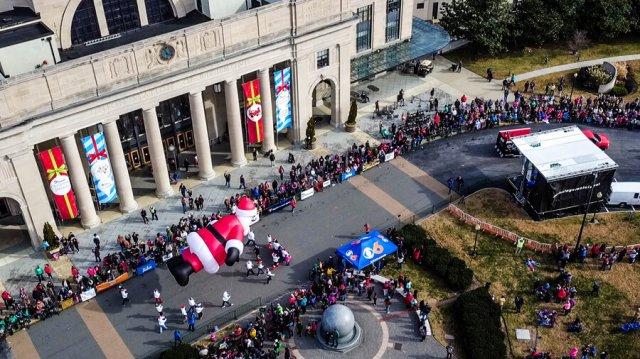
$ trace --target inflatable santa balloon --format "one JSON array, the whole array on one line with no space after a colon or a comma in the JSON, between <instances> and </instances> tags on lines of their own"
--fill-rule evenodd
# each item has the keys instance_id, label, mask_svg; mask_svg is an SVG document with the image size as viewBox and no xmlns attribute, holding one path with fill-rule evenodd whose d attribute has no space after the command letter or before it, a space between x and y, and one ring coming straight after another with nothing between
<instances>
[{"instance_id":1,"label":"inflatable santa balloon","mask_svg":"<svg viewBox=\"0 0 640 359\"><path fill-rule=\"evenodd\" d=\"M187 237L188 248L179 256L171 258L167 263L169 269L179 285L184 286L188 284L190 275L203 269L207 272L212 274L217 272L221 266L225 264L231 266L239 260L244 248L243 242L244 238L250 231L250 225L258 221L257 210L253 201L246 197L242 197L238 200L236 213L224 216L220 220L210 223L205 227L190 233Z\"/></svg>"}]
</instances>

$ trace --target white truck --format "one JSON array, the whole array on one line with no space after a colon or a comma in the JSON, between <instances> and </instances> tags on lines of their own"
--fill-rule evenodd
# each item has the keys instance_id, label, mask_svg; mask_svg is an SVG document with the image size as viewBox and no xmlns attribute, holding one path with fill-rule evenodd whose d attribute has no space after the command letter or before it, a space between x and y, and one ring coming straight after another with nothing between
<instances>
[{"instance_id":1,"label":"white truck","mask_svg":"<svg viewBox=\"0 0 640 359\"><path fill-rule=\"evenodd\" d=\"M625 206L631 206L640 205L640 182L612 182L611 187L611 193L607 205L624 207Z\"/></svg>"}]
</instances>

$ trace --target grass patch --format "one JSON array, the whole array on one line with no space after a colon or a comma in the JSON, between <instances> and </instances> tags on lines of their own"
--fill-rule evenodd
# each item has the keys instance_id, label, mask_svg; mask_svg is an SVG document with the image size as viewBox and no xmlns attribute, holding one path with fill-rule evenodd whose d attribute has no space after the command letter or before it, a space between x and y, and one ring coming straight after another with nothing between
<instances>
[{"instance_id":1,"label":"grass patch","mask_svg":"<svg viewBox=\"0 0 640 359\"><path fill-rule=\"evenodd\" d=\"M414 288L419 291L417 301L423 300L433 307L439 301L447 298L453 293L450 293L446 285L442 279L431 275L425 275L423 270L411 260L407 260L401 269L396 265L395 256L391 256L387 262L388 264L383 269L381 275L389 279L397 278L401 273L412 281Z\"/></svg>"},{"instance_id":2,"label":"grass patch","mask_svg":"<svg viewBox=\"0 0 640 359\"><path fill-rule=\"evenodd\" d=\"M464 204L459 205L461 209L478 218L528 238L546 243L573 243L578 234L582 219L581 215L543 221L532 221L523 209L516 203L508 192L498 189L485 189L464 200ZM634 213L598 213L596 217L599 223L586 225L583 233L584 243L600 243L604 242L610 245L624 245L640 243L640 214ZM588 220L593 216L589 213Z\"/></svg>"},{"instance_id":3,"label":"grass patch","mask_svg":"<svg viewBox=\"0 0 640 359\"><path fill-rule=\"evenodd\" d=\"M493 68L494 78L500 81L512 73L519 74L547 67L576 62L576 56L572 55L565 45L553 44L537 48L527 48L527 51L521 50L504 53L493 57L482 57L474 58L476 54L465 48L459 49L446 54L445 57L453 62L462 61L463 66L481 76L485 77L487 68ZM625 39L606 43L594 43L588 48L580 51L580 61L640 53L640 42L636 39ZM543 63L546 55L549 59L547 64Z\"/></svg>"},{"instance_id":4,"label":"grass patch","mask_svg":"<svg viewBox=\"0 0 640 359\"><path fill-rule=\"evenodd\" d=\"M527 355L534 341L519 342L515 337L515 329L522 328L529 329L535 341L536 329L536 311L543 308L554 309L561 313L561 304L541 302L533 295L535 282L554 281L558 275L553 258L528 252L516 255L514 246L494 237L479 233L476 258L471 256L475 235L474 229L443 212L424 221L422 225L439 245L445 247L467 262L480 282L491 282L491 293L497 298L505 294L507 301L502 312L508 329L507 334L513 346L514 356L521 358ZM600 271L597 262L590 260L585 264L569 264L568 269L573 275L572 285L576 286L578 293L577 305L568 317L560 315L554 328L539 328L537 345L540 350L552 352L552 357L559 357L567 353L570 347L594 343L599 349L608 351L611 358L629 357L629 353L640 352L640 333L620 334L616 331L619 325L632 320L637 305L640 301L640 267L636 264L618 263L609 271ZM525 215L500 200L500 192L494 192L493 199L484 206L494 219L506 220L500 216L507 216L524 221ZM621 237L625 234L636 233L625 227L637 226L640 222L640 217L623 215L612 220L606 217L604 227L616 222L619 228L609 227L610 231ZM447 325L451 320L450 314L442 310L433 319L434 334L447 332L455 335ZM472 210L489 197L483 191L466 199L466 205ZM566 326L577 317L582 319L584 330L581 334L567 333ZM530 272L523 264L528 255L540 263L536 272ZM525 304L521 313L515 313L514 297L518 295L523 296ZM590 295L592 284L596 279L602 283L600 297ZM561 222L566 219L535 223L545 229L548 222ZM534 224L530 224L529 231L534 232ZM557 228L568 225L564 223Z\"/></svg>"}]
</instances>

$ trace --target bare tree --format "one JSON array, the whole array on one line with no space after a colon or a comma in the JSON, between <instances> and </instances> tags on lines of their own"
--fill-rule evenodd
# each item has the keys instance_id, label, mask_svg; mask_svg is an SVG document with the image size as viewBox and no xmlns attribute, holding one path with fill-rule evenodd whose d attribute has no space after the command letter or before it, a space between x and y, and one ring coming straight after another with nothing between
<instances>
[{"instance_id":1,"label":"bare tree","mask_svg":"<svg viewBox=\"0 0 640 359\"><path fill-rule=\"evenodd\" d=\"M576 53L580 50L586 48L589 44L590 42L585 31L577 30L576 30L573 35L571 39L568 42L568 46L571 51L575 54Z\"/></svg>"}]
</instances>

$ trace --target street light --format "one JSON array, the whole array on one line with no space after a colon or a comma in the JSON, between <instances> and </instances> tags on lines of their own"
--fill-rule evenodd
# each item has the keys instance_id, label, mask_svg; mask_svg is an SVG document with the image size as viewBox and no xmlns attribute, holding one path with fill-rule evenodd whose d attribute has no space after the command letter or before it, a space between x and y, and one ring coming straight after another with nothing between
<instances>
[{"instance_id":1,"label":"street light","mask_svg":"<svg viewBox=\"0 0 640 359\"><path fill-rule=\"evenodd\" d=\"M576 79L577 79L578 73L574 73L572 77L572 84L570 96L570 100L572 100L574 88Z\"/></svg>"},{"instance_id":2,"label":"street light","mask_svg":"<svg viewBox=\"0 0 640 359\"><path fill-rule=\"evenodd\" d=\"M593 209L595 210L594 211L593 216L590 221L591 224L596 223L596 216L598 208L597 207ZM596 195L597 199L600 200L603 196L602 192L599 191Z\"/></svg>"},{"instance_id":3,"label":"street light","mask_svg":"<svg viewBox=\"0 0 640 359\"><path fill-rule=\"evenodd\" d=\"M478 224L476 224L475 227L475 236L473 249L472 256L475 257L476 255L477 240L479 231L481 228L482 227Z\"/></svg>"}]
</instances>

